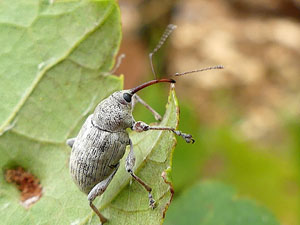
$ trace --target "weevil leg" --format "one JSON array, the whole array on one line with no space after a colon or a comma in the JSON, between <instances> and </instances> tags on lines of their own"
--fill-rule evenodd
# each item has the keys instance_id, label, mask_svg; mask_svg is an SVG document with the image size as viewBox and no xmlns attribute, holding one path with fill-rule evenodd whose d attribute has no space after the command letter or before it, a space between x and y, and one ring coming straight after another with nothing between
<instances>
[{"instance_id":1,"label":"weevil leg","mask_svg":"<svg viewBox=\"0 0 300 225\"><path fill-rule=\"evenodd\" d=\"M147 124L141 121L138 121L134 123L132 130L139 132L141 132L151 130L167 130L172 132L178 136L180 136L188 143L194 143L195 141L192 136L191 134L187 134L182 132L183 131L175 130L175 128L168 127L150 126Z\"/></svg>"},{"instance_id":2,"label":"weevil leg","mask_svg":"<svg viewBox=\"0 0 300 225\"><path fill-rule=\"evenodd\" d=\"M104 192L113 178L117 171L119 167L119 163L115 168L115 169L110 176L93 187L93 189L89 192L88 197L87 196L90 206L93 210L98 216L100 220L101 224L103 224L108 221L107 220L99 211L93 203L92 203L94 199L98 196L99 196L104 193Z\"/></svg>"},{"instance_id":3,"label":"weevil leg","mask_svg":"<svg viewBox=\"0 0 300 225\"><path fill-rule=\"evenodd\" d=\"M113 74L117 71L121 64L123 59L125 58L125 54L122 54L118 56L117 61L114 67L110 72L112 74Z\"/></svg>"},{"instance_id":4,"label":"weevil leg","mask_svg":"<svg viewBox=\"0 0 300 225\"><path fill-rule=\"evenodd\" d=\"M66 144L70 146L72 148L74 143L76 139L76 137L74 138L67 139Z\"/></svg>"},{"instance_id":5,"label":"weevil leg","mask_svg":"<svg viewBox=\"0 0 300 225\"><path fill-rule=\"evenodd\" d=\"M148 104L139 96L136 94L135 93L133 100L132 107L133 109L136 103L137 102L141 103L143 105L152 113L156 120L161 121L162 119L161 115L157 112Z\"/></svg>"},{"instance_id":6,"label":"weevil leg","mask_svg":"<svg viewBox=\"0 0 300 225\"><path fill-rule=\"evenodd\" d=\"M99 225L101 225L107 222L107 219L103 216L92 202L90 202L90 206L97 215L99 217L101 224Z\"/></svg>"},{"instance_id":7,"label":"weevil leg","mask_svg":"<svg viewBox=\"0 0 300 225\"><path fill-rule=\"evenodd\" d=\"M133 168L135 164L135 156L134 154L132 141L130 139L130 151L126 159L125 167L127 172L139 183L147 190L149 194L148 195L149 201L149 205L153 210L155 207L155 199L154 201L151 191L152 193L152 188L149 186L142 180L137 176L134 174L133 169Z\"/></svg>"}]
</instances>

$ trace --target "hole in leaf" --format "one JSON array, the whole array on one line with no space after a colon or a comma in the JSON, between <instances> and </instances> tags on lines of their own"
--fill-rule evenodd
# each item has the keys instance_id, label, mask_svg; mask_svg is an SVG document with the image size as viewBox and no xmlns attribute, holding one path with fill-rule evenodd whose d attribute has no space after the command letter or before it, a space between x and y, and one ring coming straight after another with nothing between
<instances>
[{"instance_id":1,"label":"hole in leaf","mask_svg":"<svg viewBox=\"0 0 300 225\"><path fill-rule=\"evenodd\" d=\"M18 167L14 169L10 169L6 170L5 174L5 178L8 183L14 183L20 191L21 193L21 205L27 209L33 204L39 200L42 195L42 187L38 178L37 178L32 174L26 171L22 167Z\"/></svg>"}]
</instances>

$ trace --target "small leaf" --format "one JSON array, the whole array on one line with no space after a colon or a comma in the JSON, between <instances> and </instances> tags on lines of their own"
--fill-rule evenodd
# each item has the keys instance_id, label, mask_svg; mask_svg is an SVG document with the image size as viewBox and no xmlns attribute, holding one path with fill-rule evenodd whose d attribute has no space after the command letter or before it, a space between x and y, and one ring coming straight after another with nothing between
<instances>
[{"instance_id":1,"label":"small leaf","mask_svg":"<svg viewBox=\"0 0 300 225\"><path fill-rule=\"evenodd\" d=\"M238 198L235 192L232 188L221 183L205 181L207 182L202 182L195 185L189 190L184 193L177 199L175 199L166 216L165 225L180 225L184 224L195 225L279 225L279 224L272 214L262 207L249 200Z\"/></svg>"}]
</instances>

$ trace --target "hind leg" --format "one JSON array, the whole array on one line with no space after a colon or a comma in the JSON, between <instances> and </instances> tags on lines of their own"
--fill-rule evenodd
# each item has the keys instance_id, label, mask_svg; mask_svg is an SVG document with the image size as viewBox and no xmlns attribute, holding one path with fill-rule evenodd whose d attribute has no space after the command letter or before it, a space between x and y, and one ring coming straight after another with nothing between
<instances>
[{"instance_id":1,"label":"hind leg","mask_svg":"<svg viewBox=\"0 0 300 225\"><path fill-rule=\"evenodd\" d=\"M118 164L114 171L110 176L93 187L93 189L89 192L88 197L88 199L90 206L97 215L99 218L101 222L101 224L103 224L108 221L107 220L99 211L93 203L92 203L94 199L98 196L102 195L106 189L113 178L119 167L119 164Z\"/></svg>"}]
</instances>

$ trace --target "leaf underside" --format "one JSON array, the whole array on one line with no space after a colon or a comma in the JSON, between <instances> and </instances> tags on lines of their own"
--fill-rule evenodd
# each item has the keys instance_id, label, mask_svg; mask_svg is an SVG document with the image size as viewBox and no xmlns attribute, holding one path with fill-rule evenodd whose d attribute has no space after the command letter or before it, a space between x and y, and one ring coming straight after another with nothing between
<instances>
[{"instance_id":1,"label":"leaf underside","mask_svg":"<svg viewBox=\"0 0 300 225\"><path fill-rule=\"evenodd\" d=\"M52 5L47 1L27 0L9 1L0 1L0 42L2 47L0 51L0 94L1 98L0 111L0 166L3 174L6 169L21 166L38 178L43 188L43 196L28 211L20 205L20 194L16 187L6 182L4 176L0 176L0 211L1 223L9 225L18 224L99 224L99 220L89 207L86 195L80 192L71 179L68 169L68 163L70 148L65 145L65 140L76 135L87 115L91 113L98 103L113 92L122 88L122 78L104 75L112 68L114 59L119 47L121 37L120 14L117 4L113 1L82 1L56 2ZM124 166L124 156L119 170L103 196L95 200L95 204L109 220L109 224L160 224L165 210L171 198L168 184L164 183L161 174L170 166L172 153L176 140L170 132L153 131L139 134L131 133L137 159L135 169L137 174L153 188L153 195L159 206L154 210L149 209L147 192L127 175ZM170 92L169 101L162 125L176 127L178 122L178 106L173 88Z\"/></svg>"}]
</instances>

